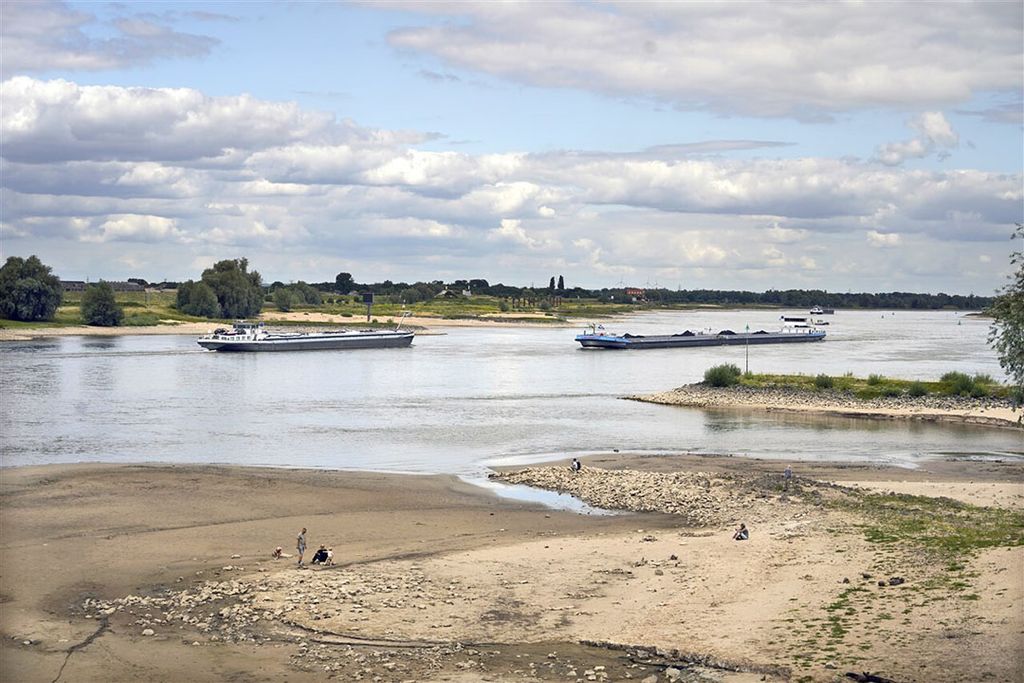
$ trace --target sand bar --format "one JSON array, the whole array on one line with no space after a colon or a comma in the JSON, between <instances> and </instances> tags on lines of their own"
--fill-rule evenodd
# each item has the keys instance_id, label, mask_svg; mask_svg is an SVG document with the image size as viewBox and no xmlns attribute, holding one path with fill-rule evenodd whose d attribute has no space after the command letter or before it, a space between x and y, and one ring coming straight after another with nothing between
<instances>
[{"instance_id":1,"label":"sand bar","mask_svg":"<svg viewBox=\"0 0 1024 683\"><path fill-rule=\"evenodd\" d=\"M711 409L731 409L797 413L886 420L908 420L928 422L949 422L1015 429L1022 429L1021 407L1014 408L1010 401L987 398L941 397L928 396L919 398L901 397L870 399L866 400L835 392L817 392L789 389L738 387L719 388L692 383L669 391L651 394L626 396L626 399L658 404Z\"/></svg>"},{"instance_id":2,"label":"sand bar","mask_svg":"<svg viewBox=\"0 0 1024 683\"><path fill-rule=\"evenodd\" d=\"M55 466L0 470L1 679L22 681L195 680L518 680L775 681L802 677L828 682L853 666L904 680L1020 679L1021 656L1023 571L1020 548L993 548L971 559L964 570L971 600L951 598L919 605L933 569L916 554L866 542L855 518L815 503L811 492L843 480L887 491L908 483L1020 509L1021 463L943 461L912 471L857 465L794 463L796 479L807 486L782 498L772 491L783 463L724 457L641 457L613 454L585 459L584 475L596 483L617 472L642 495L663 490L647 477L681 472L678 482L713 480L712 493L731 502L703 524L678 514L651 512L613 516L582 516L496 498L451 477L199 466ZM333 546L338 566L302 571L268 555L276 544L290 554L299 527L309 527L309 543ZM832 638L835 601L849 601L856 615L842 614L840 639ZM731 529L742 518L754 532L749 543L731 542ZM905 585L878 587L876 581L903 576ZM699 501L702 492L680 489L679 496ZM564 477L568 470L559 465L550 476Z\"/></svg>"}]
</instances>

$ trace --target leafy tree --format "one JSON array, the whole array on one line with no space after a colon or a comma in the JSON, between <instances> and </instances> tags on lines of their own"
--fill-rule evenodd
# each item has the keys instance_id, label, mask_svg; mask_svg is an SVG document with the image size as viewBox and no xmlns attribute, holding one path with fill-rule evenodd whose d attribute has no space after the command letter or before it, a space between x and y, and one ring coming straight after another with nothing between
<instances>
[{"instance_id":1,"label":"leafy tree","mask_svg":"<svg viewBox=\"0 0 1024 683\"><path fill-rule=\"evenodd\" d=\"M123 320L124 312L121 306L116 303L114 291L109 283L101 281L96 284L89 285L83 294L81 302L81 315L83 320L87 325L100 326L119 326Z\"/></svg>"},{"instance_id":2,"label":"leafy tree","mask_svg":"<svg viewBox=\"0 0 1024 683\"><path fill-rule=\"evenodd\" d=\"M559 291L563 291L565 287L564 286L564 279L562 275L559 275L557 285L557 290Z\"/></svg>"},{"instance_id":3,"label":"leafy tree","mask_svg":"<svg viewBox=\"0 0 1024 683\"><path fill-rule=\"evenodd\" d=\"M289 287L299 302L303 302L312 305L319 305L323 302L320 292L306 282L300 281Z\"/></svg>"},{"instance_id":4,"label":"leafy tree","mask_svg":"<svg viewBox=\"0 0 1024 683\"><path fill-rule=\"evenodd\" d=\"M287 312L291 310L294 305L296 300L296 296L293 290L287 287L275 289L273 296L273 300L276 307L281 311Z\"/></svg>"},{"instance_id":5,"label":"leafy tree","mask_svg":"<svg viewBox=\"0 0 1024 683\"><path fill-rule=\"evenodd\" d=\"M549 292L554 292L556 284L554 275L550 279L549 285L548 290L549 288Z\"/></svg>"},{"instance_id":6,"label":"leafy tree","mask_svg":"<svg viewBox=\"0 0 1024 683\"><path fill-rule=\"evenodd\" d=\"M1018 389L1018 394L1024 393L1024 250L1011 253L1010 263L1017 266L1016 272L1010 276L1010 282L1002 289L989 310L994 319L989 340L999 356L1000 363ZM1014 238L1024 239L1024 224L1016 224Z\"/></svg>"},{"instance_id":7,"label":"leafy tree","mask_svg":"<svg viewBox=\"0 0 1024 683\"><path fill-rule=\"evenodd\" d=\"M248 262L246 258L222 260L212 267L203 271L202 280L214 293L220 306L221 314L225 317L241 318L253 316L260 312L263 302L263 294L260 274L256 271L248 272Z\"/></svg>"},{"instance_id":8,"label":"leafy tree","mask_svg":"<svg viewBox=\"0 0 1024 683\"><path fill-rule=\"evenodd\" d=\"M177 289L176 306L182 313L195 316L211 318L220 317L220 306L213 290L205 283L190 280L179 285Z\"/></svg>"},{"instance_id":9,"label":"leafy tree","mask_svg":"<svg viewBox=\"0 0 1024 683\"><path fill-rule=\"evenodd\" d=\"M354 289L355 289L355 283L350 273L344 272L337 273L335 280L335 290L339 293L346 294Z\"/></svg>"},{"instance_id":10,"label":"leafy tree","mask_svg":"<svg viewBox=\"0 0 1024 683\"><path fill-rule=\"evenodd\" d=\"M27 259L16 257L9 257L3 267L0 267L0 316L8 319L25 321L52 320L62 299L63 291L59 278L51 273L51 268L43 264L34 254Z\"/></svg>"}]
</instances>

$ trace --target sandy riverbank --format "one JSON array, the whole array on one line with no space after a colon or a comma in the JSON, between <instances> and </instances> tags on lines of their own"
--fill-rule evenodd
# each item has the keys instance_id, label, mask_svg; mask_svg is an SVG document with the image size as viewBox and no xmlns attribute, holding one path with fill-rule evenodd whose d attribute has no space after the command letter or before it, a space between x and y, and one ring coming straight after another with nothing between
<instances>
[{"instance_id":1,"label":"sandy riverbank","mask_svg":"<svg viewBox=\"0 0 1024 683\"><path fill-rule=\"evenodd\" d=\"M0 471L0 679L21 681L220 680L544 680L749 681L800 678L828 681L848 670L870 670L901 680L1020 679L1024 573L1020 548L990 548L965 562L960 593L926 588L935 570L917 552L867 542L855 515L819 504L833 489L816 481L853 481L885 491L913 483L934 492L1019 510L1024 499L1019 462L946 462L914 471L813 463L797 463L797 485L784 498L773 490L781 464L733 458L605 456L588 458L580 482L615 482L644 495L678 489L672 498L698 505L706 493L713 503L706 518L660 512L588 517L495 498L450 477L188 466L54 466ZM291 553L299 527L309 527L309 542L333 546L338 567L301 571L268 555L275 544ZM731 527L742 519L754 530L746 544L729 541ZM562 468L534 470L557 481L568 473ZM878 587L877 579L905 578L903 585Z\"/></svg>"},{"instance_id":2,"label":"sandy riverbank","mask_svg":"<svg viewBox=\"0 0 1024 683\"><path fill-rule=\"evenodd\" d=\"M0 341L23 341L35 338L75 336L182 335L199 336L211 332L218 327L223 327L225 323L212 321L208 322L170 322L166 324L150 326L116 327L77 326L26 328L0 328ZM526 313L496 313L483 318L450 319L441 317L411 316L405 319L403 326L418 328L418 334L430 334L445 328L464 327L578 327L584 323L575 321L558 321L542 314ZM260 315L259 319L272 326L275 321L304 322L313 326L326 323L357 328L366 317L346 317L331 314L298 312L267 312ZM382 316L373 316L379 322L391 319L397 322L398 317Z\"/></svg>"},{"instance_id":3,"label":"sandy riverbank","mask_svg":"<svg viewBox=\"0 0 1024 683\"><path fill-rule=\"evenodd\" d=\"M821 392L792 389L737 387L721 388L692 383L669 391L651 394L626 396L630 400L675 406L720 409L732 409L783 412L890 420L908 420L932 422L953 422L1021 430L1021 408L1014 409L1010 401L987 398L978 399L961 397L895 397L864 400L837 392Z\"/></svg>"}]
</instances>

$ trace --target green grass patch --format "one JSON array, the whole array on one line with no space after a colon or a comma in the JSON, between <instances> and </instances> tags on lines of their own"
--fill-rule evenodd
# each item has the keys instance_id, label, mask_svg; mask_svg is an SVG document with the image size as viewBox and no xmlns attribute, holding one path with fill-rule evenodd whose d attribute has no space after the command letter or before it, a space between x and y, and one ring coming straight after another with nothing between
<instances>
[{"instance_id":1,"label":"green grass patch","mask_svg":"<svg viewBox=\"0 0 1024 683\"><path fill-rule=\"evenodd\" d=\"M862 493L838 499L835 504L852 509L862 515L868 521L862 527L866 539L873 543L908 543L940 552L950 558L946 566L948 572L959 572L964 566L955 559L986 548L1024 546L1024 513L1004 509L977 507L947 498L934 498L901 494L872 494Z\"/></svg>"},{"instance_id":2,"label":"green grass patch","mask_svg":"<svg viewBox=\"0 0 1024 683\"><path fill-rule=\"evenodd\" d=\"M747 387L767 389L793 389L811 391L831 391L848 394L866 400L887 396L906 396L914 398L931 395L942 396L956 395L977 397L988 396L999 398L1011 398L1012 387L1000 384L988 375L978 375L971 377L961 373L946 373L939 381L900 380L872 373L866 378L858 378L849 373L839 376L820 375L744 374L740 379L739 384Z\"/></svg>"}]
</instances>

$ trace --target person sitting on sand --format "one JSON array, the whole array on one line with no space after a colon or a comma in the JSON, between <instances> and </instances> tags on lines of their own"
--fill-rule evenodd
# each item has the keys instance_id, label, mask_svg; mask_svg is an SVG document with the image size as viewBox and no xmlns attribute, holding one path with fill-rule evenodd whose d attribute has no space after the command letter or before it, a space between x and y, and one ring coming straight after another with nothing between
<instances>
[{"instance_id":1,"label":"person sitting on sand","mask_svg":"<svg viewBox=\"0 0 1024 683\"><path fill-rule=\"evenodd\" d=\"M283 549L281 546L277 546L272 553L272 559L280 559L283 555Z\"/></svg>"},{"instance_id":2,"label":"person sitting on sand","mask_svg":"<svg viewBox=\"0 0 1024 683\"><path fill-rule=\"evenodd\" d=\"M324 564L328 566L334 565L334 555L333 548L327 548L327 558Z\"/></svg>"},{"instance_id":3,"label":"person sitting on sand","mask_svg":"<svg viewBox=\"0 0 1024 683\"><path fill-rule=\"evenodd\" d=\"M313 557L310 564L323 564L327 561L328 557L328 552L325 545L320 545Z\"/></svg>"},{"instance_id":4,"label":"person sitting on sand","mask_svg":"<svg viewBox=\"0 0 1024 683\"><path fill-rule=\"evenodd\" d=\"M571 462L570 469L574 472L578 472L581 470L582 466L580 462L577 458L573 458Z\"/></svg>"},{"instance_id":5,"label":"person sitting on sand","mask_svg":"<svg viewBox=\"0 0 1024 683\"><path fill-rule=\"evenodd\" d=\"M749 532L744 523L741 523L735 532L733 536L733 540L741 541L748 540L749 536Z\"/></svg>"}]
</instances>

